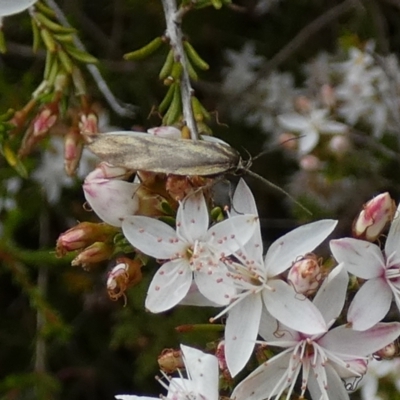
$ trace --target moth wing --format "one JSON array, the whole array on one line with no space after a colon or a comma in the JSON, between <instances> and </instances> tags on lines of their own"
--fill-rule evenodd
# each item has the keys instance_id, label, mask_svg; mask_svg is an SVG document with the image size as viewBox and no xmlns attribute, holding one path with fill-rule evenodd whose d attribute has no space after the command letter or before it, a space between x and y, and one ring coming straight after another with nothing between
<instances>
[{"instance_id":1,"label":"moth wing","mask_svg":"<svg viewBox=\"0 0 400 400\"><path fill-rule=\"evenodd\" d=\"M132 133L115 133L98 135L89 145L90 150L104 160L116 166L122 166L130 169L147 171L159 173L170 173L178 175L211 175L225 172L233 168L238 164L240 157L236 150L227 145L213 142L197 141L182 139L170 139L136 132Z\"/></svg>"}]
</instances>

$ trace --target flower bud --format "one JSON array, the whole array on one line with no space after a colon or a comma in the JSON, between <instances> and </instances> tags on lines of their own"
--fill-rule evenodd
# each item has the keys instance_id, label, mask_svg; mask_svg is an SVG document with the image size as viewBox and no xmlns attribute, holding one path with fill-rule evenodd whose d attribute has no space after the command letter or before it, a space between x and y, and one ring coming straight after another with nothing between
<instances>
[{"instance_id":1,"label":"flower bud","mask_svg":"<svg viewBox=\"0 0 400 400\"><path fill-rule=\"evenodd\" d=\"M332 86L328 84L323 84L320 90L320 92L321 98L324 105L330 108L334 107L336 103L336 99L335 90Z\"/></svg>"},{"instance_id":2,"label":"flower bud","mask_svg":"<svg viewBox=\"0 0 400 400\"><path fill-rule=\"evenodd\" d=\"M290 269L288 275L288 280L292 285L297 293L300 293L305 295L309 295L313 293L318 289L321 278L321 272L319 263L317 257L313 254L308 254L294 263Z\"/></svg>"},{"instance_id":3,"label":"flower bud","mask_svg":"<svg viewBox=\"0 0 400 400\"><path fill-rule=\"evenodd\" d=\"M335 135L330 139L329 144L329 148L332 153L338 156L342 156L347 153L350 149L351 145L350 141L348 137L344 135Z\"/></svg>"},{"instance_id":4,"label":"flower bud","mask_svg":"<svg viewBox=\"0 0 400 400\"><path fill-rule=\"evenodd\" d=\"M353 236L357 238L373 242L380 236L388 222L392 221L395 214L396 208L394 201L391 198L388 192L386 192L377 196L365 204L362 211L354 222L353 225Z\"/></svg>"},{"instance_id":5,"label":"flower bud","mask_svg":"<svg viewBox=\"0 0 400 400\"><path fill-rule=\"evenodd\" d=\"M66 135L64 139L64 167L67 175L72 176L74 175L79 164L83 150L83 142L82 137L76 129L71 129Z\"/></svg>"},{"instance_id":6,"label":"flower bud","mask_svg":"<svg viewBox=\"0 0 400 400\"><path fill-rule=\"evenodd\" d=\"M302 157L299 164L301 168L302 169L307 172L313 172L317 171L321 169L321 162L319 158L313 155L309 154Z\"/></svg>"},{"instance_id":7,"label":"flower bud","mask_svg":"<svg viewBox=\"0 0 400 400\"><path fill-rule=\"evenodd\" d=\"M98 132L98 120L97 116L94 112L90 112L87 114L81 114L80 118L79 127L80 133L84 135L93 136L97 134Z\"/></svg>"},{"instance_id":8,"label":"flower bud","mask_svg":"<svg viewBox=\"0 0 400 400\"><path fill-rule=\"evenodd\" d=\"M82 266L82 268L87 269L92 264L98 263L102 261L108 260L112 255L114 250L113 246L103 242L96 242L91 245L83 250L71 263L72 266Z\"/></svg>"},{"instance_id":9,"label":"flower bud","mask_svg":"<svg viewBox=\"0 0 400 400\"><path fill-rule=\"evenodd\" d=\"M164 349L158 358L158 362L160 369L168 374L171 374L175 372L179 369L185 368L185 365L184 365L181 351L176 350L172 349Z\"/></svg>"},{"instance_id":10,"label":"flower bud","mask_svg":"<svg viewBox=\"0 0 400 400\"><path fill-rule=\"evenodd\" d=\"M60 235L57 241L56 250L57 257L63 256L70 251L81 250L97 241L105 241L114 235L118 231L113 227L106 224L102 224L87 222L83 222L70 229Z\"/></svg>"},{"instance_id":11,"label":"flower bud","mask_svg":"<svg viewBox=\"0 0 400 400\"><path fill-rule=\"evenodd\" d=\"M278 138L278 141L281 146L285 149L290 151L294 151L297 150L298 146L298 140L295 140L299 137L294 134L289 132L285 132L281 134L280 134Z\"/></svg>"},{"instance_id":12,"label":"flower bud","mask_svg":"<svg viewBox=\"0 0 400 400\"><path fill-rule=\"evenodd\" d=\"M33 136L38 137L43 137L55 123L57 120L59 112L57 103L52 103L47 106L43 108L34 120L32 124L33 128Z\"/></svg>"},{"instance_id":13,"label":"flower bud","mask_svg":"<svg viewBox=\"0 0 400 400\"><path fill-rule=\"evenodd\" d=\"M116 179L96 178L96 174L100 171L96 171L88 175L83 185L84 194L87 201L98 216L104 221L109 224L121 228L122 220L126 215L133 215L138 211L139 203L136 193L140 185L136 183L132 183Z\"/></svg>"},{"instance_id":14,"label":"flower bud","mask_svg":"<svg viewBox=\"0 0 400 400\"><path fill-rule=\"evenodd\" d=\"M121 297L125 297L125 292L128 288L138 284L142 279L141 267L144 265L138 260L132 260L126 257L121 257L116 260L117 264L109 273L107 281L107 288L108 294L111 300L116 301Z\"/></svg>"}]
</instances>

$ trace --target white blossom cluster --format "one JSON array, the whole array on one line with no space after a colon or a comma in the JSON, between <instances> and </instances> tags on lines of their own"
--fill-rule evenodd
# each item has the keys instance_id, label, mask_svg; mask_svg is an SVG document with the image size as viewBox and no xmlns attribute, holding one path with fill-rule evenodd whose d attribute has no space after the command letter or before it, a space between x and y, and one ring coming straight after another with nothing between
<instances>
[{"instance_id":1,"label":"white blossom cluster","mask_svg":"<svg viewBox=\"0 0 400 400\"><path fill-rule=\"evenodd\" d=\"M273 356L263 363L235 387L231 395L231 400L290 398L295 392L303 397L307 391L313 400L349 399L348 390L357 389L359 380L367 373L369 362L373 354L392 344L400 334L400 322L382 323L394 301L400 311L400 288L398 271L400 266L400 219L393 209L393 203L388 194L382 194L366 205L357 228L366 240L351 238L330 240L330 248L337 267L326 268L314 250L335 230L338 221L325 219L301 226L286 234L264 250L255 202L251 191L241 179L233 195L231 212L223 222L211 223L206 199L201 192L195 192L181 201L177 211L175 228L155 218L138 215L138 200L136 196L140 184L122 181L123 171L108 169L104 165L88 176L84 188L87 201L103 220L121 229L125 237L135 249L159 261L161 265L156 271L148 289L145 304L146 309L154 313L164 312L179 305L212 306L222 309L213 319L226 317L223 345L223 356L218 358L234 378L246 367L256 347L267 346L276 349ZM166 399L218 399L217 358L194 349L182 347L188 378L166 378L169 384L162 384L169 389ZM363 281L348 309L343 310L347 296L349 274ZM383 249L373 243L390 220L392 223ZM135 399L141 396L121 395L117 399ZM215 367L205 367L209 363Z\"/></svg>"},{"instance_id":2,"label":"white blossom cluster","mask_svg":"<svg viewBox=\"0 0 400 400\"><path fill-rule=\"evenodd\" d=\"M315 59L304 66L304 81L302 86L296 87L291 73L274 71L265 77L258 72L266 61L255 53L254 45L248 43L238 52L229 50L226 55L229 66L225 70L223 76L223 89L228 99L235 99L230 102L233 118L238 118L250 125L257 125L268 135L276 138L286 131L300 135L298 150L300 155L309 154L318 145L320 134L344 135L352 128L362 129L363 133L379 139L385 134L399 134L399 118L400 70L398 60L393 54L382 58L374 53L374 43L368 42L364 48L351 47L347 51L342 50L335 54L320 53Z\"/></svg>"}]
</instances>

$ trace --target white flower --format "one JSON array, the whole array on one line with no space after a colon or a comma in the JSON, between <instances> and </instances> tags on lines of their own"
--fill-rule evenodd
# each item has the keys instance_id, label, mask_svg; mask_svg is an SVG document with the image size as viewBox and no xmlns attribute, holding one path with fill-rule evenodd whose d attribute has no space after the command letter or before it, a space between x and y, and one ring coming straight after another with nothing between
<instances>
[{"instance_id":1,"label":"white flower","mask_svg":"<svg viewBox=\"0 0 400 400\"><path fill-rule=\"evenodd\" d=\"M288 269L297 258L310 252L322 242L333 230L338 222L331 220L323 220L302 226L276 240L269 248L263 262L262 255L263 251L259 226L251 240L234 255L243 263L233 263L229 266L235 271L232 275L238 294L234 302L216 318L229 310L225 332L225 356L230 373L234 376L243 368L252 353L258 332L263 308L267 308L272 315L286 325L301 332L312 334L326 331L326 323L314 305L306 298L296 293L292 287L277 277ZM240 182L234 196L233 203L233 211L255 213L255 203L250 191L244 182Z\"/></svg>"},{"instance_id":2,"label":"white flower","mask_svg":"<svg viewBox=\"0 0 400 400\"><path fill-rule=\"evenodd\" d=\"M260 331L266 345L280 347L284 350L260 366L235 388L232 397L236 400L259 400L275 398L280 398L287 389L286 399L290 398L301 370L301 398L308 389L313 400L332 400L336 399L345 400L349 398L347 392L341 379L360 376L365 373L367 362L365 357L383 347L397 338L400 332L400 323L379 324L367 331L361 332L353 330L345 326L340 326L320 334L311 336L298 332L280 324L269 315L265 313ZM327 326L331 326L340 313L344 303L348 280L348 275L343 266L339 265L330 274L322 285L313 302L318 308L326 322Z\"/></svg>"},{"instance_id":3,"label":"white flower","mask_svg":"<svg viewBox=\"0 0 400 400\"><path fill-rule=\"evenodd\" d=\"M398 309L400 310L400 221L399 214L400 210L400 205L397 209L396 216L391 225L385 245L383 254L377 245L366 241L349 238L330 241L330 247L333 255L338 262L343 262L349 272L366 281L353 299L348 311L347 318L355 330L364 330L369 328L383 319L389 310L391 303L394 297Z\"/></svg>"},{"instance_id":4,"label":"white flower","mask_svg":"<svg viewBox=\"0 0 400 400\"><path fill-rule=\"evenodd\" d=\"M170 309L182 300L188 293L193 280L203 296L220 305L227 305L236 291L227 277L227 268L221 260L235 252L248 241L254 232L257 218L253 215L244 215L233 217L215 225L208 229L209 219L207 207L203 194L196 194L186 198L179 206L176 219L176 231L166 224L152 218L137 216L132 216L124 218L122 225L123 232L128 241L135 247L144 253L161 260L169 260L158 269L150 285L146 300L146 308L155 313Z\"/></svg>"},{"instance_id":5,"label":"white flower","mask_svg":"<svg viewBox=\"0 0 400 400\"><path fill-rule=\"evenodd\" d=\"M252 83L256 76L254 70L260 66L264 60L263 57L255 55L255 47L254 43L247 42L244 46L241 51L237 52L229 49L226 53L226 57L230 65L226 70L224 74L224 81L223 86L225 91L230 94L238 94L247 88L248 85Z\"/></svg>"},{"instance_id":6,"label":"white flower","mask_svg":"<svg viewBox=\"0 0 400 400\"><path fill-rule=\"evenodd\" d=\"M369 362L367 374L363 378L360 383L360 392L362 400L384 400L384 397L379 396L378 388L380 379L381 380L387 383L389 381L394 384L398 392L400 392L400 377L398 372L400 367L400 358L396 358L391 360L384 360L380 361L373 359Z\"/></svg>"},{"instance_id":7,"label":"white flower","mask_svg":"<svg viewBox=\"0 0 400 400\"><path fill-rule=\"evenodd\" d=\"M27 9L37 2L37 0L0 0L0 18L2 17L11 15L19 13Z\"/></svg>"},{"instance_id":8,"label":"white flower","mask_svg":"<svg viewBox=\"0 0 400 400\"><path fill-rule=\"evenodd\" d=\"M325 109L312 109L307 116L297 113L278 115L278 121L283 128L300 134L299 141L299 153L302 155L306 154L312 151L318 143L319 135L323 133L332 134L344 134L348 128L345 124L335 121L329 120L328 117L329 110Z\"/></svg>"},{"instance_id":9,"label":"white flower","mask_svg":"<svg viewBox=\"0 0 400 400\"><path fill-rule=\"evenodd\" d=\"M187 346L181 345L182 354L188 378L169 378L163 373L164 377L169 381L168 394L164 399L177 400L195 399L214 400L219 400L218 379L219 379L218 370L218 362L215 356L201 352L201 351ZM114 397L118 400L134 400L138 399L151 400L159 400L159 398L130 395L118 395ZM162 383L164 387L167 386Z\"/></svg>"}]
</instances>

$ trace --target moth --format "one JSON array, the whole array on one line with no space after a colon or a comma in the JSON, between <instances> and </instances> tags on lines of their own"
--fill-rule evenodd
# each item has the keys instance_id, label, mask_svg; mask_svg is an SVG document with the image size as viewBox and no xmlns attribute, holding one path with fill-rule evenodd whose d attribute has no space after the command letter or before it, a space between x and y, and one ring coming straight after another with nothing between
<instances>
[{"instance_id":1,"label":"moth","mask_svg":"<svg viewBox=\"0 0 400 400\"><path fill-rule=\"evenodd\" d=\"M196 140L167 138L139 132L112 132L114 133L103 134L90 138L89 149L103 160L114 165L136 170L185 176L210 176L228 173L238 173L243 172L261 181L268 186L287 196L309 214L310 212L288 193L281 188L250 170L252 159L243 160L237 150L225 143L214 138L209 140Z\"/></svg>"},{"instance_id":2,"label":"moth","mask_svg":"<svg viewBox=\"0 0 400 400\"><path fill-rule=\"evenodd\" d=\"M249 162L245 162L234 148L222 142L201 140L176 139L161 137L139 132L117 132L109 134L102 134L94 138L88 146L91 151L102 159L116 166L122 166L130 169L161 173L180 175L193 175L206 176L217 175L240 170L247 169Z\"/></svg>"}]
</instances>

